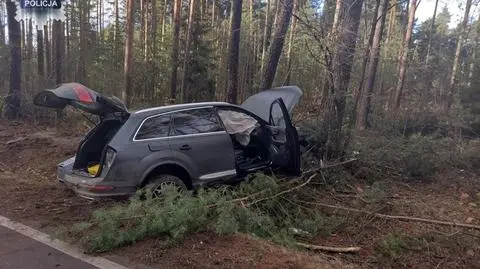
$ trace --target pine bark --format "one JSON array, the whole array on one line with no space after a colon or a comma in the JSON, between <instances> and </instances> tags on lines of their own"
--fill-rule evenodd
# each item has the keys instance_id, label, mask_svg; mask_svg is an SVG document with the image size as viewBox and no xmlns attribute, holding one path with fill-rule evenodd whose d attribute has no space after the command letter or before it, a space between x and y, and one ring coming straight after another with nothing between
<instances>
[{"instance_id":1,"label":"pine bark","mask_svg":"<svg viewBox=\"0 0 480 269\"><path fill-rule=\"evenodd\" d=\"M285 0L282 6L281 11L275 31L274 37L272 43L270 47L269 56L269 60L265 71L263 80L260 89L265 90L271 88L275 77L278 64L283 48L285 40L286 33L292 16L292 12L293 6L292 0Z\"/></svg>"},{"instance_id":2,"label":"pine bark","mask_svg":"<svg viewBox=\"0 0 480 269\"><path fill-rule=\"evenodd\" d=\"M360 103L357 109L356 116L356 130L363 130L367 128L367 120L371 110L371 101L373 96L375 83L376 75L380 52L383 29L384 29L385 20L387 8L389 4L389 0L380 0L379 6L377 10L377 14L374 19L376 23L374 30L374 34L369 55L369 58L366 71L365 81L362 88L360 92Z\"/></svg>"},{"instance_id":3,"label":"pine bark","mask_svg":"<svg viewBox=\"0 0 480 269\"><path fill-rule=\"evenodd\" d=\"M132 104L133 96L133 76L132 72L133 52L132 47L133 49L134 22L133 18L134 12L134 0L127 0L127 8L126 23L125 27L126 31L126 37L124 59L124 88L122 92L122 98L126 101L126 105L129 106Z\"/></svg>"},{"instance_id":4,"label":"pine bark","mask_svg":"<svg viewBox=\"0 0 480 269\"><path fill-rule=\"evenodd\" d=\"M10 120L18 118L20 113L21 99L21 83L22 71L21 60L22 56L21 45L21 31L19 22L15 20L16 10L16 4L11 0L6 0L9 42L10 50L10 59L11 63L10 68L10 80L9 91L5 101L5 116Z\"/></svg>"},{"instance_id":5,"label":"pine bark","mask_svg":"<svg viewBox=\"0 0 480 269\"><path fill-rule=\"evenodd\" d=\"M178 54L180 26L180 19L181 9L182 5L181 0L175 0L173 10L173 33L172 42L171 61L172 69L170 85L170 98L175 101L177 94L177 78L178 64L179 66L178 59Z\"/></svg>"},{"instance_id":6,"label":"pine bark","mask_svg":"<svg viewBox=\"0 0 480 269\"><path fill-rule=\"evenodd\" d=\"M242 5L242 0L234 0L232 13L231 30L231 36L229 53L228 68L228 75L227 98L227 102L234 104L238 103L237 102L238 88L238 70L239 62L240 40L241 25Z\"/></svg>"},{"instance_id":7,"label":"pine bark","mask_svg":"<svg viewBox=\"0 0 480 269\"><path fill-rule=\"evenodd\" d=\"M399 69L399 73L395 93L392 112L398 111L401 102L401 98L404 86L406 70L407 70L407 64L409 48L413 30L413 27L417 5L417 0L411 0L409 4L410 5L409 10L407 29L403 43L400 56Z\"/></svg>"}]
</instances>

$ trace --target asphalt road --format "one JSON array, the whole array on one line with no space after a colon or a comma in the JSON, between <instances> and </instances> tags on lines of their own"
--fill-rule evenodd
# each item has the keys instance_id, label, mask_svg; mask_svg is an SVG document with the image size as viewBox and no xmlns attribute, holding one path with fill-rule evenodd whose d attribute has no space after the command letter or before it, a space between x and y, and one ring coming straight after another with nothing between
<instances>
[{"instance_id":1,"label":"asphalt road","mask_svg":"<svg viewBox=\"0 0 480 269\"><path fill-rule=\"evenodd\" d=\"M80 269L91 269L98 268L81 261L64 253L50 247L39 242L7 228L0 226L0 269L53 269L57 268Z\"/></svg>"}]
</instances>

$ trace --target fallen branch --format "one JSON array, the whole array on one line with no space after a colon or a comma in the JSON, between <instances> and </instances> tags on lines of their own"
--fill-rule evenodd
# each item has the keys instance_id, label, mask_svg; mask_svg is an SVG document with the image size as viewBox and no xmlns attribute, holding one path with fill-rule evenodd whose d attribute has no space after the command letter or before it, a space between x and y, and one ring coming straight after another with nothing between
<instances>
[{"instance_id":1,"label":"fallen branch","mask_svg":"<svg viewBox=\"0 0 480 269\"><path fill-rule=\"evenodd\" d=\"M426 223L442 225L447 226L452 226L480 230L480 226L471 224L459 223L451 221L444 221L428 219L415 217L396 215L390 215L372 212L369 211L352 208L321 203L315 202L300 201L303 203L329 208L342 210L351 212L360 213L384 219L390 219L397 220L410 221Z\"/></svg>"},{"instance_id":2,"label":"fallen branch","mask_svg":"<svg viewBox=\"0 0 480 269\"><path fill-rule=\"evenodd\" d=\"M362 249L359 247L332 247L315 245L307 244L296 242L295 245L312 250L316 250L332 252L343 253L356 253L360 251Z\"/></svg>"},{"instance_id":3,"label":"fallen branch","mask_svg":"<svg viewBox=\"0 0 480 269\"><path fill-rule=\"evenodd\" d=\"M317 173L315 173L309 177L305 182L294 187L283 191L271 196L262 198L251 202L251 203L246 204L247 207L257 203L263 201L275 198L282 195L293 191L301 188L308 184L311 180L317 176Z\"/></svg>"}]
</instances>

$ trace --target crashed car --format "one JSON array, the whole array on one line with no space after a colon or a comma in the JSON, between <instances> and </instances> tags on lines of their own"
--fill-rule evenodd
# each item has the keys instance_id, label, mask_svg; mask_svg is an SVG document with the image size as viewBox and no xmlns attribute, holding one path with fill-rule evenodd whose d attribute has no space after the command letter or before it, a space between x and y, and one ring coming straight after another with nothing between
<instances>
[{"instance_id":1,"label":"crashed car","mask_svg":"<svg viewBox=\"0 0 480 269\"><path fill-rule=\"evenodd\" d=\"M263 91L246 99L244 103L239 106L223 102L208 102L181 104L156 107L135 111L128 111L124 103L118 98L105 96L78 83L65 83L54 89L43 90L34 97L34 105L51 108L62 109L69 105L89 113L99 116L99 123L81 140L75 155L59 164L57 170L57 179L83 197L92 199L106 197L130 196L141 188L150 187L155 195L166 185L173 185L184 190L241 180L250 173L267 169L281 172L290 175L300 175L300 149L297 131L291 121L292 110L302 95L302 90L295 86L286 86Z\"/></svg>"}]
</instances>

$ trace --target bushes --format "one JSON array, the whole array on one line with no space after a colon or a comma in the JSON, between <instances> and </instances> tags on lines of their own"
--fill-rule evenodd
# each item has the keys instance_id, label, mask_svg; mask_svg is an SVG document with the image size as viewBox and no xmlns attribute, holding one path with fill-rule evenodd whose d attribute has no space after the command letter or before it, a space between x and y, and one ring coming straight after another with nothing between
<instances>
[{"instance_id":1,"label":"bushes","mask_svg":"<svg viewBox=\"0 0 480 269\"><path fill-rule=\"evenodd\" d=\"M480 165L480 143L476 140L458 140L451 138L436 138L429 136L414 135L407 137L392 135L388 136L384 135L379 135L373 132L369 132L357 137L351 145L352 150L360 151L360 161L361 165L375 169L380 177L398 177L418 179L423 179L443 170L444 169L468 169L473 170Z\"/></svg>"}]
</instances>

